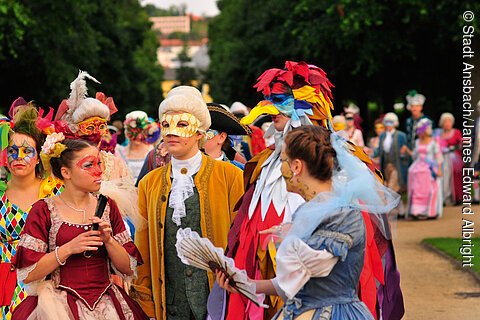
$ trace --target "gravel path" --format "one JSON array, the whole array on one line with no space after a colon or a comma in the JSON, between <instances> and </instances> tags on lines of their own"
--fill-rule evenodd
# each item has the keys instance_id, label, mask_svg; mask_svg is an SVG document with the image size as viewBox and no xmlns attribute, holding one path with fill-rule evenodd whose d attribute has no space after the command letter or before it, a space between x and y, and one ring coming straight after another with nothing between
<instances>
[{"instance_id":1,"label":"gravel path","mask_svg":"<svg viewBox=\"0 0 480 320\"><path fill-rule=\"evenodd\" d=\"M421 243L422 239L432 237L461 237L461 207L446 207L442 218L437 220L417 221L398 221L394 241L399 269L401 274L401 285L404 296L406 312L404 319L409 320L451 320L464 319L469 320L480 319L480 285L474 277L458 268L448 260L422 246ZM480 205L474 208L480 216ZM480 248L476 248L475 255L480 254ZM478 236L480 229L480 225L474 227L479 228L475 235Z\"/></svg>"}]
</instances>

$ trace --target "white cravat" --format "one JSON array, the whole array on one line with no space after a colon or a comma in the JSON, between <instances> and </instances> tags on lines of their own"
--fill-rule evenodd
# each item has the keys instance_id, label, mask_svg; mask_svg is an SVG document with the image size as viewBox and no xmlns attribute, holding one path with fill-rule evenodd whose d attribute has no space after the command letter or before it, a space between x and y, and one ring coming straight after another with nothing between
<instances>
[{"instance_id":1,"label":"white cravat","mask_svg":"<svg viewBox=\"0 0 480 320\"><path fill-rule=\"evenodd\" d=\"M384 140L383 142L383 146L384 152L389 153L393 142L393 135L395 132L395 130L393 130L390 132L386 131L386 135Z\"/></svg>"},{"instance_id":2,"label":"white cravat","mask_svg":"<svg viewBox=\"0 0 480 320\"><path fill-rule=\"evenodd\" d=\"M185 160L179 160L173 157L171 158L172 168L171 175L173 179L169 200L169 207L173 209L172 220L177 226L181 226L181 218L186 217L185 200L194 194L193 188L194 186L194 182L192 176L199 171L202 163L202 155L199 150L196 155L189 159Z\"/></svg>"},{"instance_id":3,"label":"white cravat","mask_svg":"<svg viewBox=\"0 0 480 320\"><path fill-rule=\"evenodd\" d=\"M249 218L250 220L259 202L262 203L260 207L261 211L262 221L264 221L270 204L273 203L276 212L280 217L285 209L284 219L283 222L289 222L293 213L304 201L302 197L295 193L287 192L286 183L281 174L281 164L280 155L283 143L283 137L292 129L291 125L293 121L290 118L283 131L275 131L273 123L267 131L265 135L273 135L275 139L275 149L269 157L262 165L262 169L256 185L248 211Z\"/></svg>"},{"instance_id":4,"label":"white cravat","mask_svg":"<svg viewBox=\"0 0 480 320\"><path fill-rule=\"evenodd\" d=\"M215 160L222 161L223 161L225 157L225 153L222 151L221 155L219 157L215 158Z\"/></svg>"}]
</instances>

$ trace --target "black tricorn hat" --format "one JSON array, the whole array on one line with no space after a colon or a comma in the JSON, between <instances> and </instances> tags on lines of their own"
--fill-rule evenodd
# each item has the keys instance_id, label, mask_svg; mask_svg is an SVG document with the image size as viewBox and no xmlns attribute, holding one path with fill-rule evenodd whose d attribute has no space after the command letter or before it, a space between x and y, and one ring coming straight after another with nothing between
<instances>
[{"instance_id":1,"label":"black tricorn hat","mask_svg":"<svg viewBox=\"0 0 480 320\"><path fill-rule=\"evenodd\" d=\"M271 122L273 121L271 115L265 114L257 118L252 124L253 125L257 127L261 128L263 124L267 122Z\"/></svg>"},{"instance_id":2,"label":"black tricorn hat","mask_svg":"<svg viewBox=\"0 0 480 320\"><path fill-rule=\"evenodd\" d=\"M211 119L211 124L210 129L216 130L220 132L224 132L228 135L252 135L252 130L246 125L241 124L239 119L219 104L215 103L207 103L208 109L210 113Z\"/></svg>"}]
</instances>

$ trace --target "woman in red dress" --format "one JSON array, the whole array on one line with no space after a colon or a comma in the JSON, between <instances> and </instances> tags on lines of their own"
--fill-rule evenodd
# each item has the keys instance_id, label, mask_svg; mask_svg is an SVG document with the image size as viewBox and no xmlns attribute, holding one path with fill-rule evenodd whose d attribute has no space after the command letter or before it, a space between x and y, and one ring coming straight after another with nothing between
<instances>
[{"instance_id":1,"label":"woman in red dress","mask_svg":"<svg viewBox=\"0 0 480 320\"><path fill-rule=\"evenodd\" d=\"M113 284L111 276L115 273L126 278L134 275L136 266L142 263L142 259L126 230L120 213L115 203L109 198L102 218L94 217L98 199L92 193L100 189L102 171L100 167L99 150L84 140L63 140L63 134L53 134L48 137L42 149L41 157L44 165L50 164L54 175L63 180L65 188L61 195L39 201L34 204L27 219L14 261L18 272L18 279L28 284L28 298L21 303L14 312L12 319L120 319L124 320L148 319L137 303L130 299L125 291ZM99 231L92 230L93 223L98 223Z\"/></svg>"},{"instance_id":2,"label":"woman in red dress","mask_svg":"<svg viewBox=\"0 0 480 320\"><path fill-rule=\"evenodd\" d=\"M456 204L462 202L462 168L463 164L462 159L462 136L461 131L453 127L455 119L451 113L443 113L440 118L439 123L439 127L440 127L438 135L440 146L444 157L443 168L443 195L445 204Z\"/></svg>"}]
</instances>

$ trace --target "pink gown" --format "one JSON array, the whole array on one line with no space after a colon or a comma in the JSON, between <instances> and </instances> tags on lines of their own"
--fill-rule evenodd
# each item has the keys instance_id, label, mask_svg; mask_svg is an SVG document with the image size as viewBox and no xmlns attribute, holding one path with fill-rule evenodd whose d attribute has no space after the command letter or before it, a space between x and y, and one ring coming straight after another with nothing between
<instances>
[{"instance_id":1,"label":"pink gown","mask_svg":"<svg viewBox=\"0 0 480 320\"><path fill-rule=\"evenodd\" d=\"M15 310L12 319L93 319L97 320L108 319L134 320L148 318L135 301L129 297L125 291L111 282L113 273L125 276L117 271L109 259L106 248L103 246L88 259L82 254L74 254L67 259L65 265L57 267L46 279L34 282L29 285L30 290L29 295ZM17 251L14 262L17 268L19 280L24 280L44 255L55 250L55 246L61 246L82 233L91 230L91 224L75 224L64 220L56 209L53 199L49 198L36 202L30 212ZM113 230L112 237L126 249L130 259L130 266L134 271L137 264L143 263L141 256L126 230L119 211L115 203L109 199L102 219L110 223Z\"/></svg>"},{"instance_id":2,"label":"pink gown","mask_svg":"<svg viewBox=\"0 0 480 320\"><path fill-rule=\"evenodd\" d=\"M439 182L436 176L438 169L442 164L442 155L436 141L433 138L429 144L420 144L418 139L415 143L414 161L411 165L408 171L408 193L409 201L407 215L418 217L436 218L441 216L441 205L443 202L441 198L441 193L439 193Z\"/></svg>"}]
</instances>

